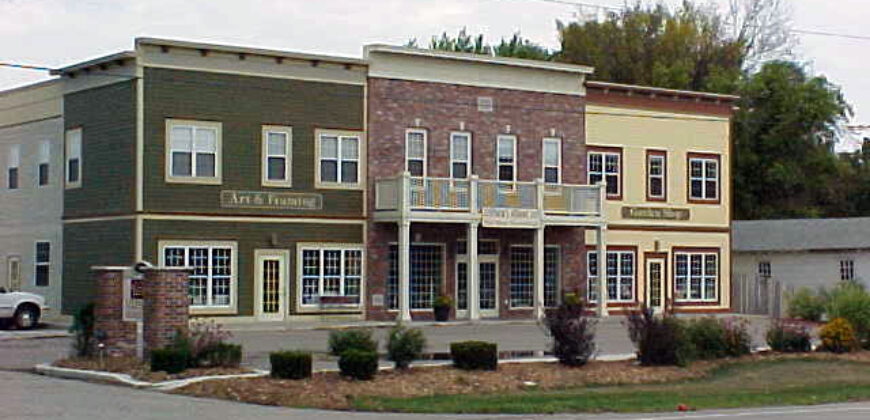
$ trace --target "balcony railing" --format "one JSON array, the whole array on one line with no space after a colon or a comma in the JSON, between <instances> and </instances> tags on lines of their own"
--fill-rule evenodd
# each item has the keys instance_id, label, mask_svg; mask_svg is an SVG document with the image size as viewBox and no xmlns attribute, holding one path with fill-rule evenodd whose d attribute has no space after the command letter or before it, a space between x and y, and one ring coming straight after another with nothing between
<instances>
[{"instance_id":1,"label":"balcony railing","mask_svg":"<svg viewBox=\"0 0 870 420\"><path fill-rule=\"evenodd\" d=\"M487 209L540 210L544 215L557 216L578 216L601 217L604 190L602 185L583 185L545 184L540 180L536 182L507 182L492 180L480 180L475 177L465 180L430 177L413 177L406 174L400 176L376 180L375 203L377 211L425 211L467 213L480 213Z\"/></svg>"}]
</instances>

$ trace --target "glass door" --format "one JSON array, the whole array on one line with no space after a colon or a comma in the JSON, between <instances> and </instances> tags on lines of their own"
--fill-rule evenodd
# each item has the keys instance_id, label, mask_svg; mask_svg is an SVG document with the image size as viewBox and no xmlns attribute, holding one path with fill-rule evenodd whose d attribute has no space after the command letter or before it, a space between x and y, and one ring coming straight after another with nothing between
<instances>
[{"instance_id":1,"label":"glass door","mask_svg":"<svg viewBox=\"0 0 870 420\"><path fill-rule=\"evenodd\" d=\"M286 262L287 258L285 251L264 251L256 251L258 294L257 311L258 319L276 321L283 320L286 312L285 305Z\"/></svg>"},{"instance_id":2,"label":"glass door","mask_svg":"<svg viewBox=\"0 0 870 420\"><path fill-rule=\"evenodd\" d=\"M664 268L665 264L663 259L656 258L654 259L648 259L646 270L648 298L648 306L653 309L656 313L660 313L664 311L665 293L664 279L665 277Z\"/></svg>"}]
</instances>

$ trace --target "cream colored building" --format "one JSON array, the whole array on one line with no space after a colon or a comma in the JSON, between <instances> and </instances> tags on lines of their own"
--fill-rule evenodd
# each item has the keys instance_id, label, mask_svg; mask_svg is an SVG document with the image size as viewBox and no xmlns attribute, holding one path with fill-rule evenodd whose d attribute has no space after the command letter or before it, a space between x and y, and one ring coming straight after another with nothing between
<instances>
[{"instance_id":1,"label":"cream colored building","mask_svg":"<svg viewBox=\"0 0 870 420\"><path fill-rule=\"evenodd\" d=\"M722 312L730 310L731 143L730 138L732 108L737 97L596 82L588 82L586 115L587 181L593 184L603 179L607 182L606 229L608 310L612 314L644 303L660 311L671 305L676 312ZM586 233L589 301L597 301L597 264L594 244L598 243L597 232L590 230Z\"/></svg>"}]
</instances>

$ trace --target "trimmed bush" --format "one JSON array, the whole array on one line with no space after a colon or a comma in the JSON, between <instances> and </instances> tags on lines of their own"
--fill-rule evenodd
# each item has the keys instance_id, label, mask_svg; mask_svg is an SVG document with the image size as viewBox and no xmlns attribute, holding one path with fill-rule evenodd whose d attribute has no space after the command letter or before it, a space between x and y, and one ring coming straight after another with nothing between
<instances>
[{"instance_id":1,"label":"trimmed bush","mask_svg":"<svg viewBox=\"0 0 870 420\"><path fill-rule=\"evenodd\" d=\"M179 373L185 371L188 367L192 358L190 353L187 349L171 347L152 350L150 354L150 367L152 372L157 372L162 371L171 374Z\"/></svg>"},{"instance_id":2,"label":"trimmed bush","mask_svg":"<svg viewBox=\"0 0 870 420\"><path fill-rule=\"evenodd\" d=\"M220 342L212 344L201 350L195 357L196 361L196 365L208 367L220 367L235 368L239 367L242 357L242 346L238 344Z\"/></svg>"},{"instance_id":3,"label":"trimmed bush","mask_svg":"<svg viewBox=\"0 0 870 420\"><path fill-rule=\"evenodd\" d=\"M751 350L752 338L748 330L747 321L735 318L719 320L724 332L725 350L726 356L733 357L738 357L750 354Z\"/></svg>"},{"instance_id":4,"label":"trimmed bush","mask_svg":"<svg viewBox=\"0 0 870 420\"><path fill-rule=\"evenodd\" d=\"M581 366L586 364L595 351L595 328L596 322L585 315L586 309L581 299L568 295L558 307L547 311L543 323L553 340L552 349L554 354L558 359L560 363L569 366Z\"/></svg>"},{"instance_id":5,"label":"trimmed bush","mask_svg":"<svg viewBox=\"0 0 870 420\"><path fill-rule=\"evenodd\" d=\"M805 327L787 325L781 322L776 322L771 325L766 334L766 340L771 349L778 352L791 353L807 352L811 351L811 338L809 333Z\"/></svg>"},{"instance_id":6,"label":"trimmed bush","mask_svg":"<svg viewBox=\"0 0 870 420\"><path fill-rule=\"evenodd\" d=\"M344 376L359 380L371 380L377 372L378 368L378 356L376 352L356 349L348 349L340 354L338 365L342 376Z\"/></svg>"},{"instance_id":7,"label":"trimmed bush","mask_svg":"<svg viewBox=\"0 0 870 420\"><path fill-rule=\"evenodd\" d=\"M269 357L271 368L270 376L274 378L299 380L311 377L312 373L312 356L310 352L296 351L280 351L270 353Z\"/></svg>"},{"instance_id":8,"label":"trimmed bush","mask_svg":"<svg viewBox=\"0 0 870 420\"><path fill-rule=\"evenodd\" d=\"M460 369L467 370L496 370L498 365L498 352L496 343L492 343L480 341L465 341L450 343L450 351L454 366Z\"/></svg>"},{"instance_id":9,"label":"trimmed bush","mask_svg":"<svg viewBox=\"0 0 870 420\"><path fill-rule=\"evenodd\" d=\"M854 330L855 336L859 343L865 344L870 343L870 296L861 284L854 282L842 282L837 287L830 291L825 293L826 309L829 319L842 318L849 322Z\"/></svg>"},{"instance_id":10,"label":"trimmed bush","mask_svg":"<svg viewBox=\"0 0 870 420\"><path fill-rule=\"evenodd\" d=\"M856 349L858 345L854 329L847 319L841 318L835 318L823 326L819 333L822 343L823 350L835 353L842 353L849 352Z\"/></svg>"},{"instance_id":11,"label":"trimmed bush","mask_svg":"<svg viewBox=\"0 0 870 420\"><path fill-rule=\"evenodd\" d=\"M373 352L377 352L377 341L373 339L371 330L365 329L349 329L347 330L335 330L330 332L328 342L329 350L332 355L339 356L346 351L352 349Z\"/></svg>"},{"instance_id":12,"label":"trimmed bush","mask_svg":"<svg viewBox=\"0 0 870 420\"><path fill-rule=\"evenodd\" d=\"M726 357L726 351L725 331L722 325L717 319L710 317L706 317L687 322L685 327L686 337L691 346L691 357L704 360Z\"/></svg>"},{"instance_id":13,"label":"trimmed bush","mask_svg":"<svg viewBox=\"0 0 870 420\"><path fill-rule=\"evenodd\" d=\"M806 287L802 287L789 297L787 313L790 317L815 322L820 321L825 311L825 303L824 298L815 294L812 290Z\"/></svg>"},{"instance_id":14,"label":"trimmed bush","mask_svg":"<svg viewBox=\"0 0 870 420\"><path fill-rule=\"evenodd\" d=\"M396 325L390 332L387 344L388 359L394 361L396 369L406 369L410 364L410 362L420 357L426 345L426 339L422 330L414 328L408 329L401 325Z\"/></svg>"},{"instance_id":15,"label":"trimmed bush","mask_svg":"<svg viewBox=\"0 0 870 420\"><path fill-rule=\"evenodd\" d=\"M645 307L639 310L631 312L626 319L629 336L637 351L638 359L643 366L673 365L684 366L690 360L691 346L685 336L685 329L681 322L675 318L670 316L656 317L652 309Z\"/></svg>"}]
</instances>

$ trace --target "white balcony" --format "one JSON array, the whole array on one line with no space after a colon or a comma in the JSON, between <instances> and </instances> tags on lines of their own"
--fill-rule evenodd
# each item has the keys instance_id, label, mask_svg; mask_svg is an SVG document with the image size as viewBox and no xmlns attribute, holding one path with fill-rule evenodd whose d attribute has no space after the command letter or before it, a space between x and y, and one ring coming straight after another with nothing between
<instances>
[{"instance_id":1,"label":"white balcony","mask_svg":"<svg viewBox=\"0 0 870 420\"><path fill-rule=\"evenodd\" d=\"M544 225L598 225L603 221L602 206L604 199L604 185L590 185L544 184L542 180L534 182L506 182L491 180L480 180L474 177L468 180L428 177L412 177L407 173L399 176L377 180L375 190L375 220L379 221L456 222L480 221L484 226L499 227L524 227L535 228Z\"/></svg>"}]
</instances>

